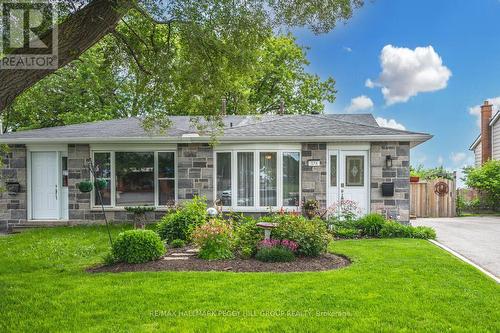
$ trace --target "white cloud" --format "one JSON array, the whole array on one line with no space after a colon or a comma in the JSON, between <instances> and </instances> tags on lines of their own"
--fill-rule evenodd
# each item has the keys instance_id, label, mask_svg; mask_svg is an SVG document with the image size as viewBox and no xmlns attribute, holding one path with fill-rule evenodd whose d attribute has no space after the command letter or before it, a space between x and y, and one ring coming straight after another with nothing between
<instances>
[{"instance_id":1,"label":"white cloud","mask_svg":"<svg viewBox=\"0 0 500 333\"><path fill-rule=\"evenodd\" d=\"M365 83L365 87L370 88L374 88L376 86L375 81L374 83L371 79L367 78L369 79L366 79Z\"/></svg>"},{"instance_id":2,"label":"white cloud","mask_svg":"<svg viewBox=\"0 0 500 333\"><path fill-rule=\"evenodd\" d=\"M380 56L382 71L377 82L374 82L368 79L365 83L365 86L370 87L380 86L387 105L403 102L407 102L412 96L416 96L419 93L436 91L445 88L452 73L443 63L441 57L437 54L432 46L422 47L418 47L413 50L408 48L386 45L382 50Z\"/></svg>"},{"instance_id":3,"label":"white cloud","mask_svg":"<svg viewBox=\"0 0 500 333\"><path fill-rule=\"evenodd\" d=\"M386 119L381 117L377 117L376 120L380 127L386 127L401 130L406 130L405 126L397 122L393 119Z\"/></svg>"},{"instance_id":4,"label":"white cloud","mask_svg":"<svg viewBox=\"0 0 500 333\"><path fill-rule=\"evenodd\" d=\"M344 51L348 52L352 52L352 48L344 46L343 49Z\"/></svg>"},{"instance_id":5,"label":"white cloud","mask_svg":"<svg viewBox=\"0 0 500 333\"><path fill-rule=\"evenodd\" d=\"M457 152L459 153L452 152L451 155L451 160L452 160L454 164L458 164L462 162L467 158L467 154L463 152Z\"/></svg>"},{"instance_id":6,"label":"white cloud","mask_svg":"<svg viewBox=\"0 0 500 333\"><path fill-rule=\"evenodd\" d=\"M478 127L480 127L481 121L481 115L480 117L481 111L481 105L476 105L474 106L469 108L469 114L476 116L476 123ZM500 109L500 96L496 97L486 99L492 104L493 104L493 114L498 110Z\"/></svg>"},{"instance_id":7,"label":"white cloud","mask_svg":"<svg viewBox=\"0 0 500 333\"><path fill-rule=\"evenodd\" d=\"M441 156L439 156L438 159L438 165L441 166L444 164L444 158Z\"/></svg>"},{"instance_id":8,"label":"white cloud","mask_svg":"<svg viewBox=\"0 0 500 333\"><path fill-rule=\"evenodd\" d=\"M351 103L350 104L346 109L347 113L352 113L357 111L366 110L372 109L374 105L373 101L368 97L364 95L362 95L351 99Z\"/></svg>"}]
</instances>

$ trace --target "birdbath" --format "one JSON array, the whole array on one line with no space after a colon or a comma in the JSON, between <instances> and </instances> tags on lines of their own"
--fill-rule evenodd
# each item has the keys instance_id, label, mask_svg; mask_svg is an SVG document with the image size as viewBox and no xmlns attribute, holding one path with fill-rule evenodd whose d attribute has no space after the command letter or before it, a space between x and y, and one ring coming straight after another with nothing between
<instances>
[{"instance_id":1,"label":"birdbath","mask_svg":"<svg viewBox=\"0 0 500 333\"><path fill-rule=\"evenodd\" d=\"M277 227L277 223L261 222L260 222L256 224L256 226L261 228L264 229L265 239L265 240L269 240L271 235L271 230Z\"/></svg>"}]
</instances>

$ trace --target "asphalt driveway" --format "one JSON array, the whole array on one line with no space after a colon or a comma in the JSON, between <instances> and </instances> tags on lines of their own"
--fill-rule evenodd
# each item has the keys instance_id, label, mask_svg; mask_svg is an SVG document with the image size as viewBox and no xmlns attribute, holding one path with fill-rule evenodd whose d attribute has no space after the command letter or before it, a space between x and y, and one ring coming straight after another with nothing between
<instances>
[{"instance_id":1,"label":"asphalt driveway","mask_svg":"<svg viewBox=\"0 0 500 333\"><path fill-rule=\"evenodd\" d=\"M461 217L459 218L433 218L419 219L411 221L412 225L419 226L419 225L432 227L436 230L438 242L450 248L483 268L500 279L500 217Z\"/></svg>"}]
</instances>

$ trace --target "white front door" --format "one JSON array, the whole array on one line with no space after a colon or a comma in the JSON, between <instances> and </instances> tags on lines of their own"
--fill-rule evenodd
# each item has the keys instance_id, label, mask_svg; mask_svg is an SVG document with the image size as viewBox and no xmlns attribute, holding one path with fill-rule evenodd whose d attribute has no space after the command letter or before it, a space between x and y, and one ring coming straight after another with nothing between
<instances>
[{"instance_id":1,"label":"white front door","mask_svg":"<svg viewBox=\"0 0 500 333\"><path fill-rule=\"evenodd\" d=\"M359 214L362 215L369 213L368 201L369 197L368 160L368 152L365 150L349 150L337 149L335 150L329 150L328 157L328 170L327 174L328 198L328 206L331 207L335 205L337 206L344 200L354 201L359 210Z\"/></svg>"},{"instance_id":2,"label":"white front door","mask_svg":"<svg viewBox=\"0 0 500 333\"><path fill-rule=\"evenodd\" d=\"M58 152L31 152L31 199L32 219L41 219L45 220L50 219L60 219L60 207L59 203L60 191L58 182L59 178L59 173Z\"/></svg>"}]
</instances>

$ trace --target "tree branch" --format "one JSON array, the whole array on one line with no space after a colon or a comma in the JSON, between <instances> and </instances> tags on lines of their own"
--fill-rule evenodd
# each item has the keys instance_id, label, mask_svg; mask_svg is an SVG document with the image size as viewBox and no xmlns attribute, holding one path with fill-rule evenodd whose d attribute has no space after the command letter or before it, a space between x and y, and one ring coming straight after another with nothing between
<instances>
[{"instance_id":1,"label":"tree branch","mask_svg":"<svg viewBox=\"0 0 500 333\"><path fill-rule=\"evenodd\" d=\"M57 27L59 37L58 42L58 68L63 67L80 56L84 52L113 30L123 15L133 6L134 0L93 0L86 6L74 13L68 16L63 22L58 24ZM2 69L0 72L0 82L2 82L0 89L0 112L6 109L14 100L18 96L27 89L48 75L56 71L56 69ZM25 46L12 52L8 55L23 54L35 54L43 52L45 50L36 51ZM52 28L39 39L50 48L52 48Z\"/></svg>"},{"instance_id":2,"label":"tree branch","mask_svg":"<svg viewBox=\"0 0 500 333\"><path fill-rule=\"evenodd\" d=\"M140 70L146 74L151 75L151 72L149 71L143 66L131 45L128 42L125 36L119 32L114 30L113 34L117 39L125 45L129 52L128 53L134 60Z\"/></svg>"}]
</instances>

